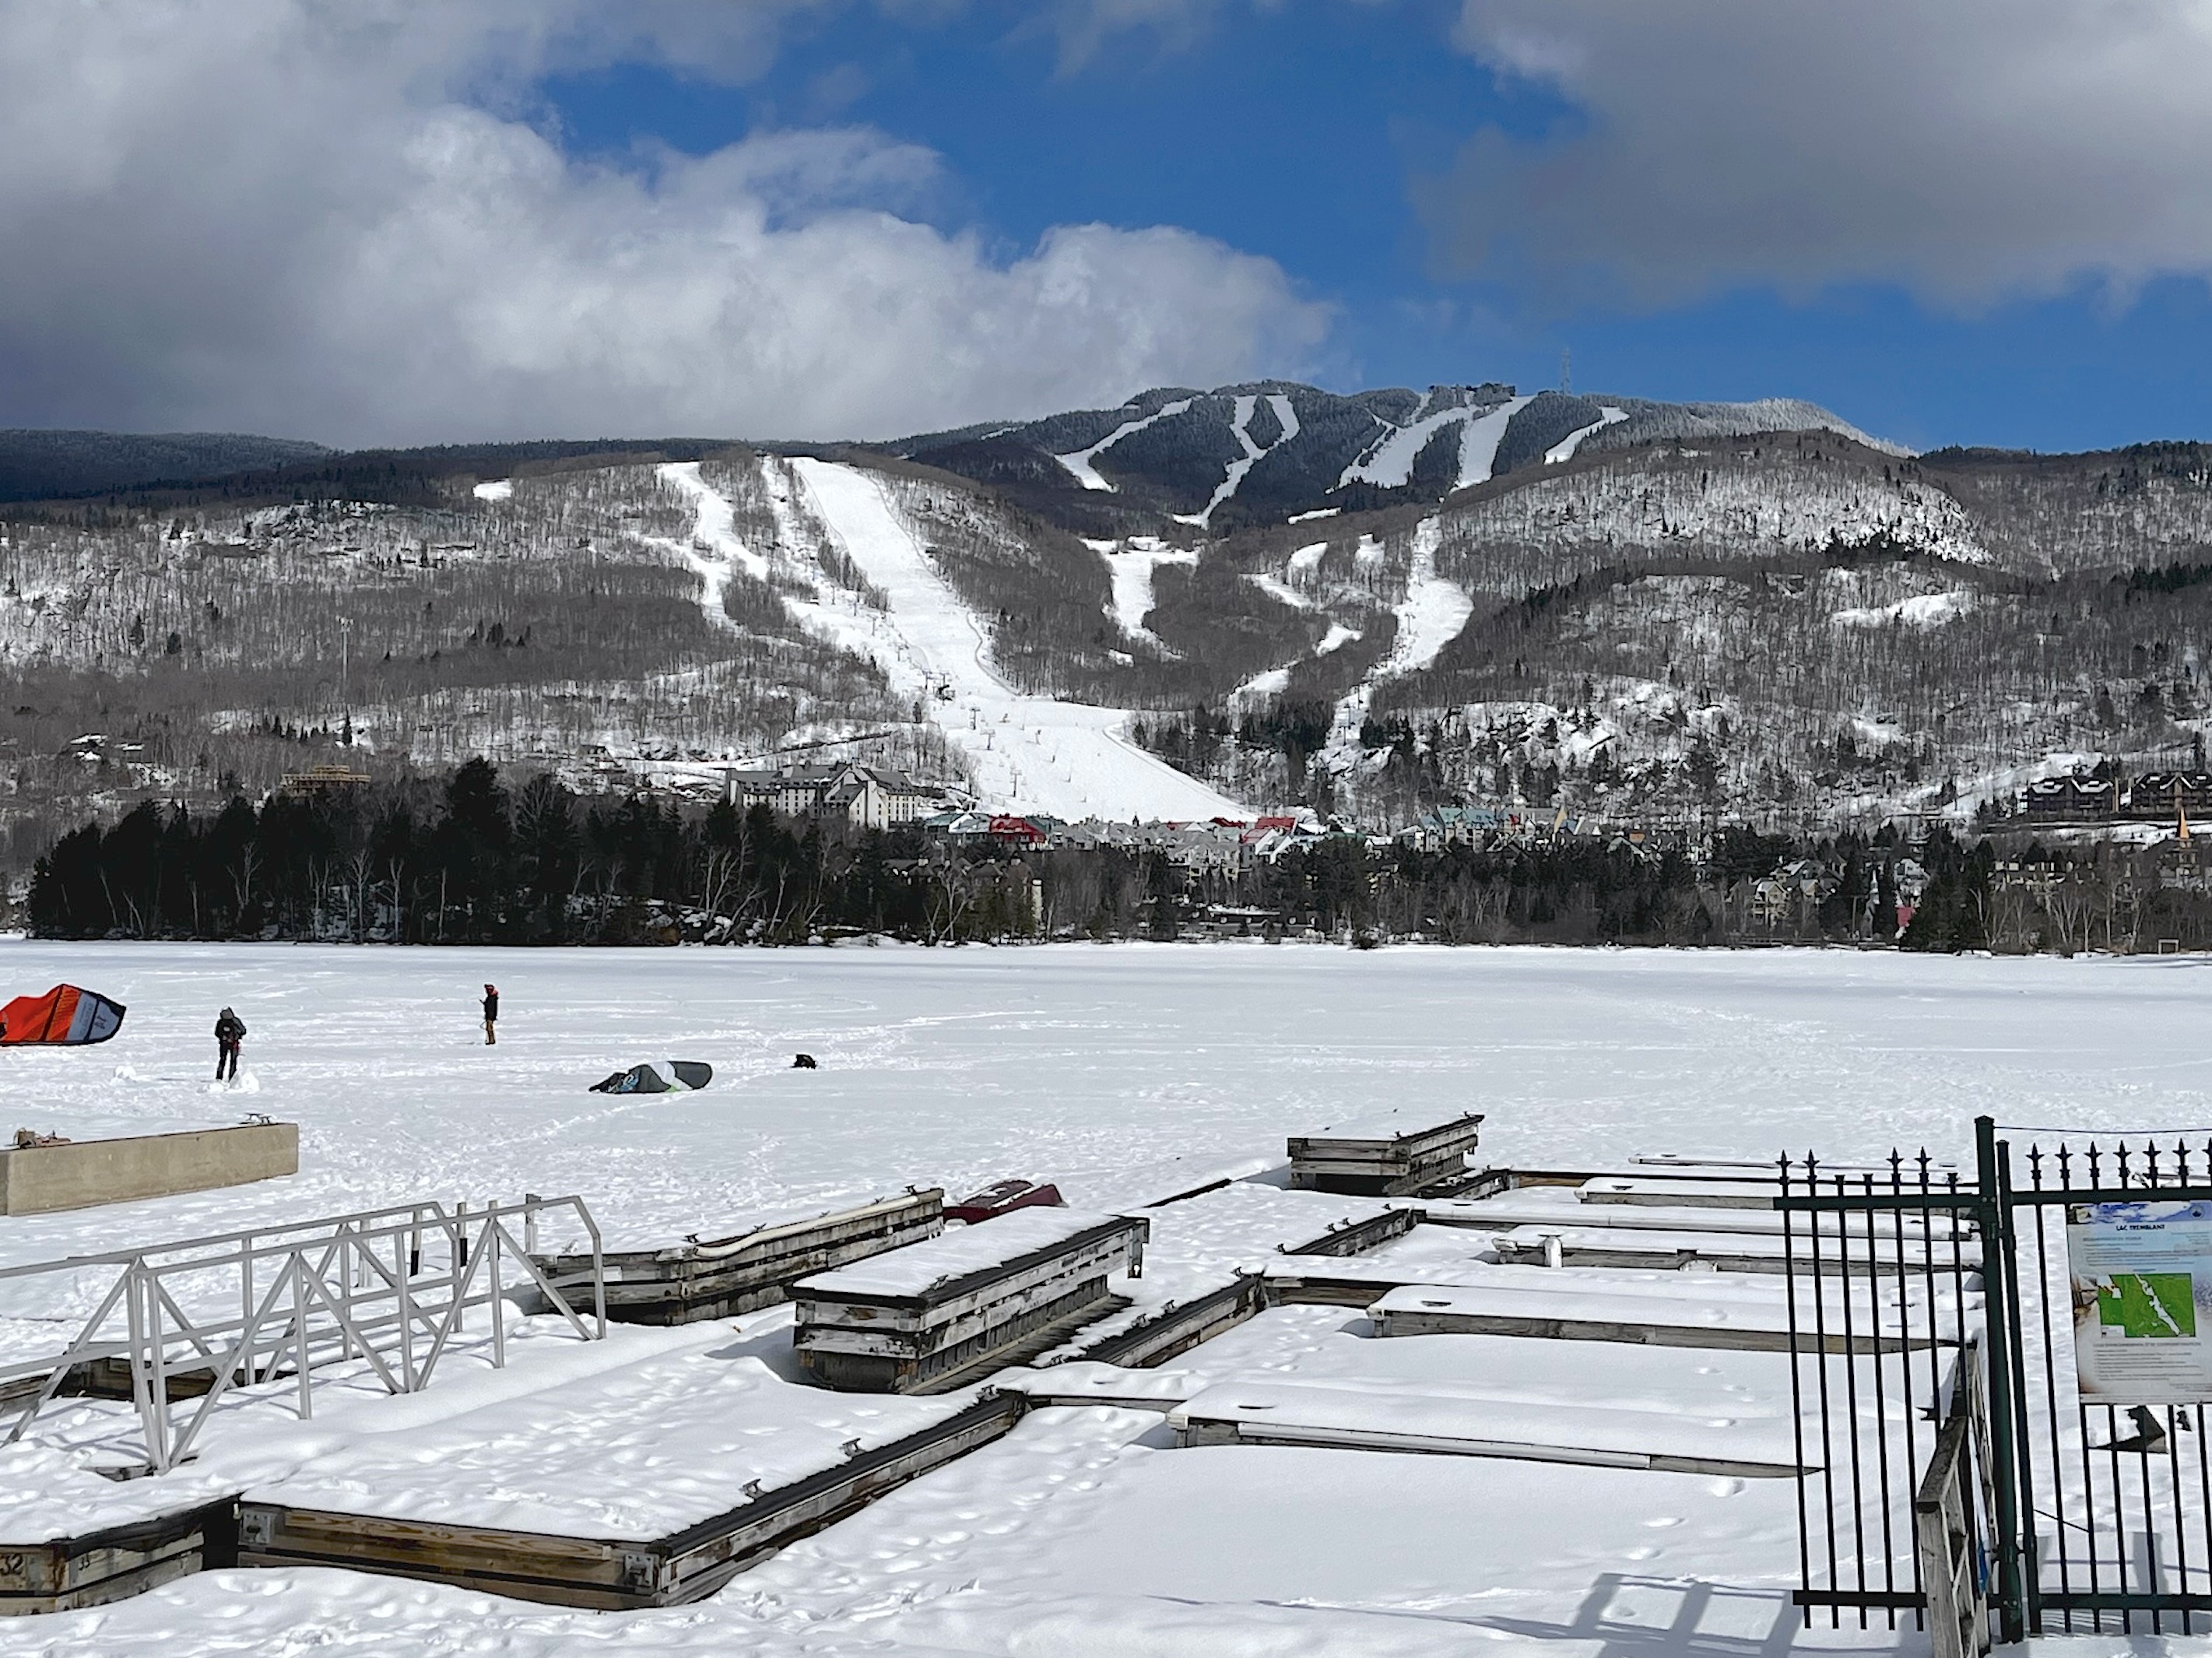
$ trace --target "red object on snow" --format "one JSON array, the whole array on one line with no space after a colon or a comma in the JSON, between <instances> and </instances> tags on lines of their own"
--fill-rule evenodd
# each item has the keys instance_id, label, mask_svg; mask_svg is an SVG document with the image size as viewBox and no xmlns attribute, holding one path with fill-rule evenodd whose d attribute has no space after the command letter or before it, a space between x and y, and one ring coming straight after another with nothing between
<instances>
[{"instance_id":1,"label":"red object on snow","mask_svg":"<svg viewBox=\"0 0 2212 1658\"><path fill-rule=\"evenodd\" d=\"M1032 1206L1065 1206L1065 1202L1055 1185L1036 1183L1017 1178L1000 1181L943 1209L945 1218L974 1224L1019 1208Z\"/></svg>"},{"instance_id":2,"label":"red object on snow","mask_svg":"<svg viewBox=\"0 0 2212 1658\"><path fill-rule=\"evenodd\" d=\"M77 1045L105 1042L118 1030L125 1011L124 1005L101 995L62 984L42 994L15 998L0 1008L0 1045L58 1044Z\"/></svg>"}]
</instances>

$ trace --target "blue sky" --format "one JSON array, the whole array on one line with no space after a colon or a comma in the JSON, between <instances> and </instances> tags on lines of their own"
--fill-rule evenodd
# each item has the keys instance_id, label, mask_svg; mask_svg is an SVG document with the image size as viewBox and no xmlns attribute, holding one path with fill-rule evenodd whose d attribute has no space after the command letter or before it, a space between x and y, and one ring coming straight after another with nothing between
<instances>
[{"instance_id":1,"label":"blue sky","mask_svg":"<svg viewBox=\"0 0 2212 1658\"><path fill-rule=\"evenodd\" d=\"M1856 0L1849 8L1745 0L136 0L93 9L0 3L0 224L11 264L0 292L0 424L265 431L346 445L607 434L867 438L1116 402L1146 386L1296 374L1338 389L1494 379L1548 386L1571 349L1577 389L1671 398L1808 398L1895 440L2066 449L2211 435L2212 32L2193 0Z\"/></svg>"},{"instance_id":2,"label":"blue sky","mask_svg":"<svg viewBox=\"0 0 2212 1658\"><path fill-rule=\"evenodd\" d=\"M565 143L580 152L617 153L643 138L704 154L763 127L858 122L938 151L951 175L934 216L1022 247L1054 223L1175 224L1270 258L1336 314L1314 375L1335 388L1488 379L1555 385L1568 350L1575 383L1588 389L1673 398L1812 398L1871 430L1923 447L1954 441L2066 450L2212 432L2212 306L2201 277L2160 277L2123 296L2086 275L2054 295L1929 301L1899 282L1847 281L1794 288L1750 281L1680 303L1567 302L1482 270L1442 270L1412 182L1444 171L1461 143L1486 127L1538 140L1582 118L1572 102L1452 49L1455 6L1409 3L1389 8L1300 3L1211 16L1176 38L1149 28L1112 33L1070 63L1060 35L994 6L896 23L851 9L791 31L766 74L735 86L643 64L549 78L544 84Z\"/></svg>"}]
</instances>

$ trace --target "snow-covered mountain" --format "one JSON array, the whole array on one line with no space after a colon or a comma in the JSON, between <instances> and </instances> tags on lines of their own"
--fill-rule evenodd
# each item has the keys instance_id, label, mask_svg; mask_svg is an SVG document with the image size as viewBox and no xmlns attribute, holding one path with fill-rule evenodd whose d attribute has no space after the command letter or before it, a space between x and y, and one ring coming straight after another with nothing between
<instances>
[{"instance_id":1,"label":"snow-covered mountain","mask_svg":"<svg viewBox=\"0 0 2212 1658\"><path fill-rule=\"evenodd\" d=\"M1346 398L1276 384L1147 394L1127 406L882 446L537 446L359 458L81 505L15 507L0 525L1 813L16 864L89 801L112 808L148 793L208 803L325 759L440 765L477 752L596 786L716 786L724 767L783 753L866 756L963 787L981 801L1068 817L1188 818L1304 805L1385 824L1451 801L1654 817L1725 813L1812 824L1910 811L1954 811L2100 752L2148 765L2194 762L2212 703L2212 449L2175 444L2079 457L1898 452L1805 404L1676 405L1473 386Z\"/></svg>"},{"instance_id":2,"label":"snow-covered mountain","mask_svg":"<svg viewBox=\"0 0 2212 1658\"><path fill-rule=\"evenodd\" d=\"M1814 404L1778 398L1741 404L1674 404L1545 391L1525 396L1501 383L1378 390L1344 397L1291 382L1263 382L1201 391L1159 387L1117 409L1079 411L1027 422L974 426L885 445L889 452L1016 493L1025 503L1079 525L1118 515L1131 528L1154 516L1213 531L1413 501L1429 501L1528 470L1566 464L1580 453L1628 448L1657 440L1731 438L1762 434L1827 432L1900 457L1906 452L1869 437Z\"/></svg>"}]
</instances>

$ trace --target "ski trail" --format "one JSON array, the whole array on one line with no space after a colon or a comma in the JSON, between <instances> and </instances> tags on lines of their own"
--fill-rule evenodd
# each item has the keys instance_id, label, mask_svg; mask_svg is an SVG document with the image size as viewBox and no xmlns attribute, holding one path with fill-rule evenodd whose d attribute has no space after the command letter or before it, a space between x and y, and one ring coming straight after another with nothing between
<instances>
[{"instance_id":1,"label":"ski trail","mask_svg":"<svg viewBox=\"0 0 2212 1658\"><path fill-rule=\"evenodd\" d=\"M756 579L765 580L769 568L766 558L747 548L735 531L733 507L729 500L702 480L699 462L669 463L657 468L657 477L690 500L696 514L690 538L686 544L653 536L641 537L652 544L672 552L701 578L700 606L709 624L734 634L742 630L723 607L725 594L732 568L740 565Z\"/></svg>"},{"instance_id":2,"label":"ski trail","mask_svg":"<svg viewBox=\"0 0 2212 1658\"><path fill-rule=\"evenodd\" d=\"M1502 405L1467 422L1462 432L1457 487L1465 488L1490 480L1492 473L1497 449L1512 417L1534 400L1533 397L1516 397Z\"/></svg>"},{"instance_id":3,"label":"ski trail","mask_svg":"<svg viewBox=\"0 0 2212 1658\"><path fill-rule=\"evenodd\" d=\"M1546 452L1544 459L1546 465L1561 464L1572 458L1585 438L1605 427L1627 419L1626 411L1613 406L1601 406L1600 420L1573 432Z\"/></svg>"},{"instance_id":4,"label":"ski trail","mask_svg":"<svg viewBox=\"0 0 2212 1658\"><path fill-rule=\"evenodd\" d=\"M1341 473L1337 487L1341 488L1358 479L1390 489L1406 486L1420 452L1437 433L1456 423L1462 429L1455 489L1488 480L1506 424L1532 398L1516 398L1488 409L1463 404L1425 414L1429 398L1425 393L1413 418L1403 427L1392 427Z\"/></svg>"},{"instance_id":5,"label":"ski trail","mask_svg":"<svg viewBox=\"0 0 2212 1658\"><path fill-rule=\"evenodd\" d=\"M860 637L902 691L921 695L926 713L970 764L980 795L1012 808L1075 819L1092 817L1185 821L1250 816L1240 805L1142 750L1121 735L1127 712L1020 693L1002 678L989 660L988 635L952 588L939 575L874 475L848 465L803 459L790 464L830 534L890 605Z\"/></svg>"},{"instance_id":6,"label":"ski trail","mask_svg":"<svg viewBox=\"0 0 2212 1658\"><path fill-rule=\"evenodd\" d=\"M1156 537L1137 537L1125 547L1115 541L1085 541L1108 564L1114 622L1124 635L1146 641L1164 652L1174 654L1144 623L1155 604L1155 575L1160 565L1195 566L1199 556L1194 550L1164 548Z\"/></svg>"},{"instance_id":7,"label":"ski trail","mask_svg":"<svg viewBox=\"0 0 2212 1658\"><path fill-rule=\"evenodd\" d=\"M1279 602L1294 609L1309 610L1319 608L1315 601L1280 579L1266 573L1248 573L1243 579L1260 591Z\"/></svg>"},{"instance_id":8,"label":"ski trail","mask_svg":"<svg viewBox=\"0 0 2212 1658\"><path fill-rule=\"evenodd\" d=\"M1230 422L1230 434L1243 449L1243 453L1233 459L1202 512L1185 521L1202 528L1212 522L1214 508L1235 494L1243 477L1267 451L1252 441L1252 434L1245 431L1260 404L1256 396L1243 396L1237 399L1237 418ZM1291 435L1286 431L1276 444Z\"/></svg>"},{"instance_id":9,"label":"ski trail","mask_svg":"<svg viewBox=\"0 0 2212 1658\"><path fill-rule=\"evenodd\" d=\"M1114 492L1117 487L1097 473L1093 464L1097 457L1125 438L1161 420L1186 411L1195 399L1188 398L1167 404L1152 414L1124 422L1103 439L1083 451L1055 456L1085 489Z\"/></svg>"},{"instance_id":10,"label":"ski trail","mask_svg":"<svg viewBox=\"0 0 2212 1658\"><path fill-rule=\"evenodd\" d=\"M1473 613L1473 601L1458 585L1437 574L1435 565L1441 530L1436 518L1425 519L1414 531L1406 595L1394 609L1398 628L1389 649L1363 681L1338 702L1323 756L1333 770L1342 771L1358 762L1364 753L1358 737L1379 683L1425 670L1463 629Z\"/></svg>"}]
</instances>

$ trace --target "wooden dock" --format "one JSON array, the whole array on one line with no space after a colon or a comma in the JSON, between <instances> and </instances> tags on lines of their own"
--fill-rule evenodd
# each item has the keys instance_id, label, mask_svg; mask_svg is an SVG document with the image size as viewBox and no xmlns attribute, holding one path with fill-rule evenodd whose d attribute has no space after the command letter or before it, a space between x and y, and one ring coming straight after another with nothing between
<instances>
[{"instance_id":1,"label":"wooden dock","mask_svg":"<svg viewBox=\"0 0 2212 1658\"><path fill-rule=\"evenodd\" d=\"M1118 1272L1140 1272L1148 1220L1039 1207L1019 1211L864 1263L808 1278L795 1286L795 1343L801 1368L823 1385L849 1391L911 1393L944 1390L1014 1360L1019 1348L1042 1352L1083 1324L1124 1304L1109 1297L1108 1279Z\"/></svg>"},{"instance_id":2,"label":"wooden dock","mask_svg":"<svg viewBox=\"0 0 2212 1658\"><path fill-rule=\"evenodd\" d=\"M329 1566L416 1578L556 1605L607 1610L678 1606L709 1595L748 1566L858 1510L916 1477L1000 1437L1014 1426L1027 1406L1021 1396L1007 1393L982 1399L945 1420L662 1538L645 1541L575 1537L301 1509L250 1497L239 1504L237 1564L248 1566Z\"/></svg>"},{"instance_id":3,"label":"wooden dock","mask_svg":"<svg viewBox=\"0 0 2212 1658\"><path fill-rule=\"evenodd\" d=\"M943 1230L943 1190L930 1188L720 1239L691 1242L660 1249L605 1253L606 1315L615 1321L665 1327L729 1316L784 1301L798 1279L935 1236ZM590 1256L534 1256L557 1284L589 1278Z\"/></svg>"},{"instance_id":4,"label":"wooden dock","mask_svg":"<svg viewBox=\"0 0 2212 1658\"><path fill-rule=\"evenodd\" d=\"M1240 1273L1231 1284L1181 1304L1170 1303L1154 1316L1080 1349L1079 1358L1131 1369L1152 1369L1255 1315L1265 1305L1262 1275Z\"/></svg>"},{"instance_id":5,"label":"wooden dock","mask_svg":"<svg viewBox=\"0 0 2212 1658\"><path fill-rule=\"evenodd\" d=\"M1289 1256L1348 1257L1364 1254L1409 1233L1424 1218L1419 1208L1396 1207L1362 1220L1333 1226L1325 1232L1297 1244L1279 1246L1279 1252Z\"/></svg>"},{"instance_id":6,"label":"wooden dock","mask_svg":"<svg viewBox=\"0 0 2212 1658\"><path fill-rule=\"evenodd\" d=\"M1444 1181L1463 1182L1468 1174L1465 1157L1478 1146L1482 1114L1469 1113L1452 1121L1425 1128L1354 1127L1291 1138L1287 1144L1293 1188L1361 1195L1405 1195Z\"/></svg>"},{"instance_id":7,"label":"wooden dock","mask_svg":"<svg viewBox=\"0 0 2212 1658\"><path fill-rule=\"evenodd\" d=\"M1890 1353L1932 1345L1928 1339L1899 1333L1894 1320L1873 1305L1860 1306L1854 1332L1847 1336L1838 1308L1826 1308L1817 1325L1809 1297L1793 1319L1786 1300L1710 1309L1675 1297L1409 1284L1389 1291L1367 1304L1368 1315L1378 1338L1465 1334L1711 1350ZM1879 1335L1874 1332L1877 1320L1893 1327Z\"/></svg>"},{"instance_id":8,"label":"wooden dock","mask_svg":"<svg viewBox=\"0 0 2212 1658\"><path fill-rule=\"evenodd\" d=\"M97 1606L139 1594L200 1570L226 1568L235 1562L234 1502L227 1497L179 1512L94 1530L82 1535L29 1543L0 1543L0 1616L46 1613Z\"/></svg>"},{"instance_id":9,"label":"wooden dock","mask_svg":"<svg viewBox=\"0 0 2212 1658\"><path fill-rule=\"evenodd\" d=\"M1894 1275L1900 1268L1912 1273L1943 1269L1954 1248L1969 1270L1979 1266L1978 1245L1917 1242L1909 1237L1901 1248L1890 1239L1859 1240L1847 1260L1833 1247L1816 1253L1808 1236L1729 1232L1718 1222L1712 1232L1640 1230L1625 1227L1585 1228L1559 1224L1524 1225L1496 1236L1492 1246L1500 1263L1542 1266L1644 1268L1667 1271L1704 1269L1717 1272L1781 1275L1793 1260L1798 1270L1832 1275L1842 1273Z\"/></svg>"},{"instance_id":10,"label":"wooden dock","mask_svg":"<svg viewBox=\"0 0 2212 1658\"><path fill-rule=\"evenodd\" d=\"M1789 1478L1802 1473L1790 1426L1778 1418L1735 1422L1718 1426L1693 1418L1653 1411L1551 1405L1409 1393L1366 1394L1340 1388L1267 1382L1235 1382L1212 1387L1170 1412L1168 1422L1182 1448L1232 1445L1291 1446L1509 1459L1746 1478Z\"/></svg>"}]
</instances>

